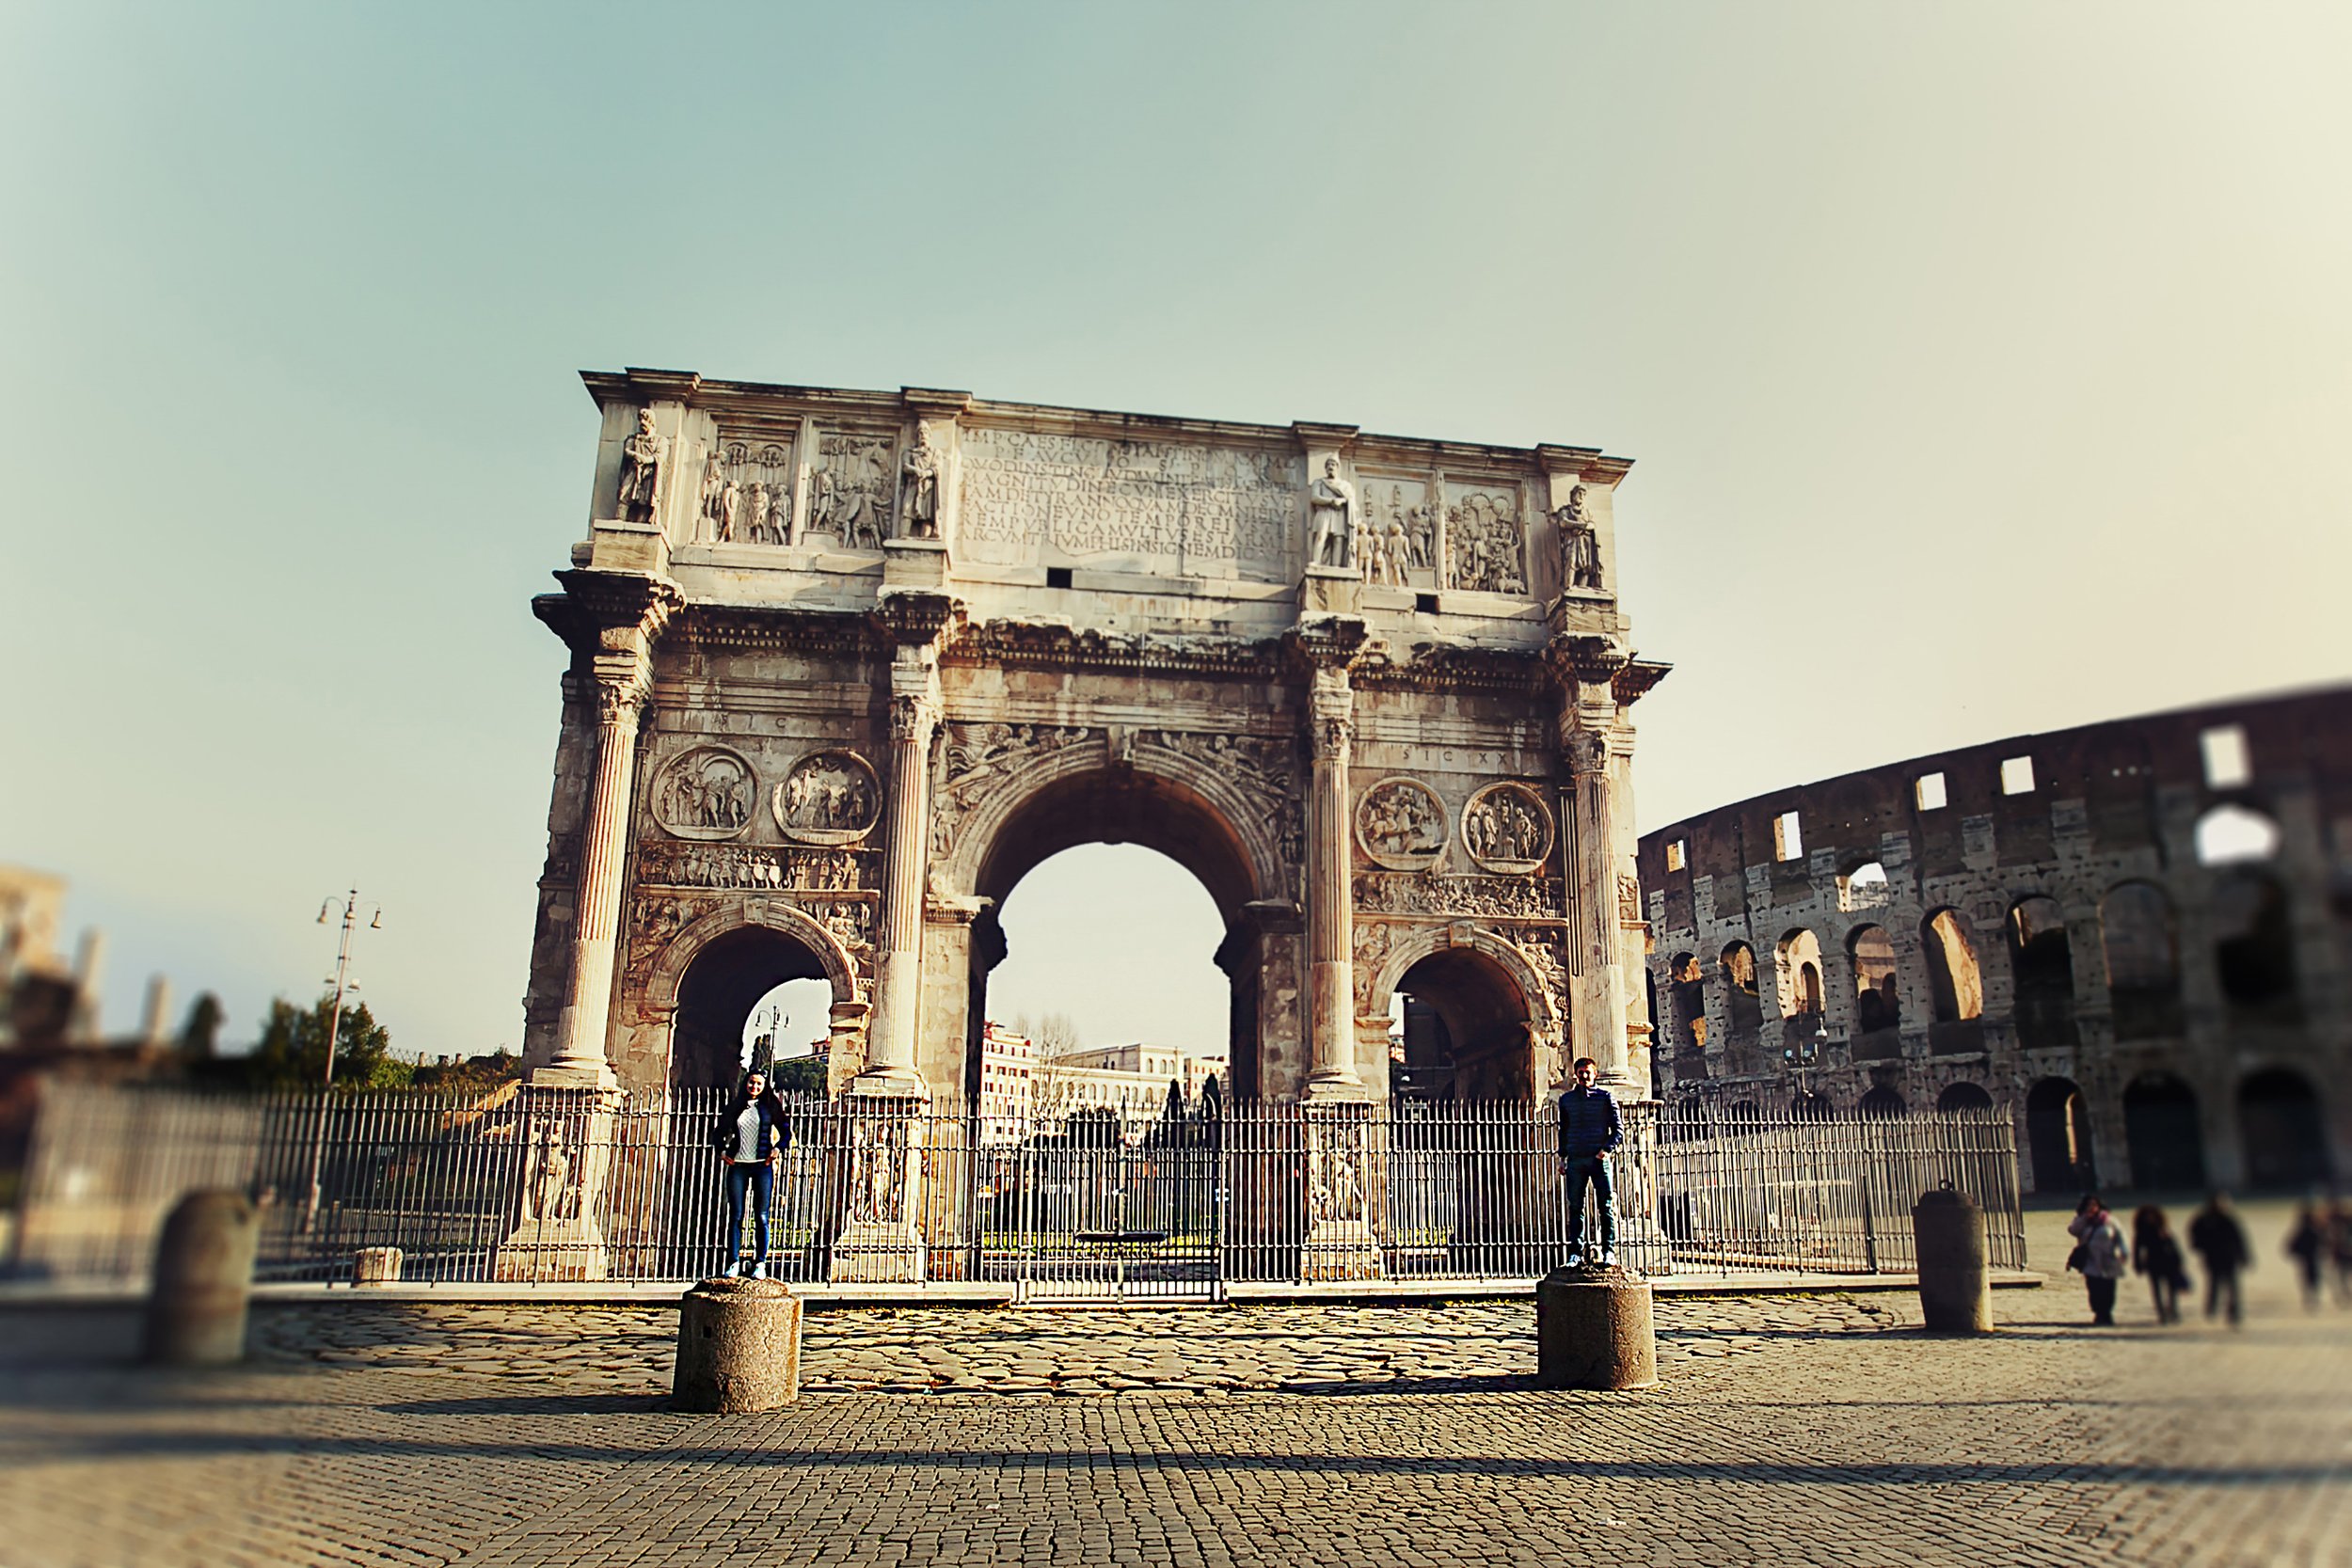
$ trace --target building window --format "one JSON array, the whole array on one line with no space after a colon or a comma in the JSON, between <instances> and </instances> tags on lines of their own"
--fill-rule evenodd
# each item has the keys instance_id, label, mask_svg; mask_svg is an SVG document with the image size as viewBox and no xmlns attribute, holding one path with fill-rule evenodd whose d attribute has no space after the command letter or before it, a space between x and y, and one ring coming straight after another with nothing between
<instances>
[{"instance_id":1,"label":"building window","mask_svg":"<svg viewBox=\"0 0 2352 1568\"><path fill-rule=\"evenodd\" d=\"M2201 734L2201 750L2206 784L2209 788L2221 789L2243 786L2250 782L2252 773L2245 732L2238 724L2210 727Z\"/></svg>"},{"instance_id":2,"label":"building window","mask_svg":"<svg viewBox=\"0 0 2352 1568\"><path fill-rule=\"evenodd\" d=\"M2002 790L2005 795L2017 795L2030 793L2036 788L2033 760L2029 755L2004 759L2000 765L2000 778Z\"/></svg>"},{"instance_id":3,"label":"building window","mask_svg":"<svg viewBox=\"0 0 2352 1568\"><path fill-rule=\"evenodd\" d=\"M1777 816L1773 821L1774 852L1777 861L1788 862L1802 858L1804 853L1799 812L1792 810Z\"/></svg>"},{"instance_id":4,"label":"building window","mask_svg":"<svg viewBox=\"0 0 2352 1568\"><path fill-rule=\"evenodd\" d=\"M1665 869L1671 873L1684 870L1686 863L1686 842L1678 839L1668 842L1665 851Z\"/></svg>"},{"instance_id":5,"label":"building window","mask_svg":"<svg viewBox=\"0 0 2352 1568\"><path fill-rule=\"evenodd\" d=\"M1915 783L1915 797L1918 810L1923 811L1940 810L1946 807L1947 800L1945 773L1938 771L1921 775Z\"/></svg>"}]
</instances>

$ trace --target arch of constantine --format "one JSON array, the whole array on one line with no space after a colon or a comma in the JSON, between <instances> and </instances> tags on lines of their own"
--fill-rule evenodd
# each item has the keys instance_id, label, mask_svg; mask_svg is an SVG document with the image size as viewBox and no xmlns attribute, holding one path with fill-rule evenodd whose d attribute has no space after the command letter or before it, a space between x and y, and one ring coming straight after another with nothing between
<instances>
[{"instance_id":1,"label":"arch of constantine","mask_svg":"<svg viewBox=\"0 0 2352 1568\"><path fill-rule=\"evenodd\" d=\"M989 971L1006 953L996 905L1041 859L1082 842L1136 842L1196 874L1227 921L1218 962L1232 980L1232 1090L1241 1100L1360 1101L1387 1097L1391 995L1408 989L1445 1019L1458 1085L1481 1098L1539 1097L1583 1053L1623 1092L1646 1095L1648 1030L1629 784L1631 705L1666 669L1634 657L1616 594L1613 497L1630 464L1591 449L1403 439L1330 424L1253 425L1006 404L944 391L869 392L736 383L639 370L584 377L603 414L586 537L535 611L570 647L529 997L526 1053L536 1085L647 1088L727 1082L750 1006L783 979L820 978L833 988L831 1076L835 1093L958 1103L974 1088Z\"/></svg>"}]
</instances>

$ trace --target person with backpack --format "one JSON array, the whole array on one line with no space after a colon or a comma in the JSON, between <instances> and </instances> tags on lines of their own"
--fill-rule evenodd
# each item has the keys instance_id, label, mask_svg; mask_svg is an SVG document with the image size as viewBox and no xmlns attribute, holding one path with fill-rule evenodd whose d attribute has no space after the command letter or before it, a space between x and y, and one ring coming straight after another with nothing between
<instances>
[{"instance_id":1,"label":"person with backpack","mask_svg":"<svg viewBox=\"0 0 2352 1568\"><path fill-rule=\"evenodd\" d=\"M2122 1231L2097 1194L2085 1194L2068 1228L2078 1243L2069 1258L2068 1267L2079 1270L2085 1276L2093 1326L2114 1326L2113 1311L2120 1280L2128 1269L2129 1251Z\"/></svg>"}]
</instances>

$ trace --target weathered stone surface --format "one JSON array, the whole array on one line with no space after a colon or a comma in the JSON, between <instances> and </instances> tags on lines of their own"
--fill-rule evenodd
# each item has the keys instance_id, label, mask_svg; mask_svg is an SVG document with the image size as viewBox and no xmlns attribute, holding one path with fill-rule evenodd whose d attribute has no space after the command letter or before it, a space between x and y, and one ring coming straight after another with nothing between
<instances>
[{"instance_id":1,"label":"weathered stone surface","mask_svg":"<svg viewBox=\"0 0 2352 1568\"><path fill-rule=\"evenodd\" d=\"M259 1236L259 1212L241 1191L212 1190L190 1193L172 1210L159 1240L143 1339L144 1359L155 1364L191 1366L231 1364L244 1357L250 1286Z\"/></svg>"},{"instance_id":2,"label":"weathered stone surface","mask_svg":"<svg viewBox=\"0 0 2352 1568\"><path fill-rule=\"evenodd\" d=\"M802 1301L783 1285L771 1280L718 1278L703 1281L684 1295L680 1307L671 1407L684 1412L739 1413L771 1409L799 1398Z\"/></svg>"},{"instance_id":3,"label":"weathered stone surface","mask_svg":"<svg viewBox=\"0 0 2352 1568\"><path fill-rule=\"evenodd\" d=\"M732 1074L749 976L821 978L833 989L832 1085L902 1100L973 1097L985 974L1003 950L993 910L1033 865L1072 844L1114 839L1164 850L1200 878L1229 924L1219 960L1233 982L1231 1093L1279 1100L1385 1098L1389 999L1406 989L1449 1018L1451 1054L1417 1064L1428 1087L1475 1099L1537 1096L1589 1053L1622 1095L1646 1093L1648 1032L1629 809L1630 705L1665 670L1636 659L1616 593L1613 497L1630 464L1588 448L1513 448L1368 436L1347 425L1255 426L993 403L953 391L866 392L744 384L636 371L586 378L605 416L588 537L537 612L571 646L527 1017L526 1058L537 1080L588 1088L717 1084Z\"/></svg>"},{"instance_id":4,"label":"weathered stone surface","mask_svg":"<svg viewBox=\"0 0 2352 1568\"><path fill-rule=\"evenodd\" d=\"M1647 958L1661 1013L1660 1076L1669 1100L1782 1115L1802 1087L1841 1112L1994 1104L2015 1119L2022 1176L2033 1191L2068 1194L2098 1183L2178 1191L2212 1184L2306 1188L2352 1166L2352 1097L2337 1091L2352 1030L2352 945L2342 940L2352 845L2352 687L2135 718L1974 745L1734 802L1644 835L1639 873L1656 939Z\"/></svg>"},{"instance_id":5,"label":"weathered stone surface","mask_svg":"<svg viewBox=\"0 0 2352 1568\"><path fill-rule=\"evenodd\" d=\"M1637 1275L1619 1267L1552 1270L1536 1287L1538 1361L1536 1383L1545 1387L1613 1390L1651 1386L1659 1381L1651 1285Z\"/></svg>"},{"instance_id":6,"label":"weathered stone surface","mask_svg":"<svg viewBox=\"0 0 2352 1568\"><path fill-rule=\"evenodd\" d=\"M1924 1194L1912 1212L1918 1285L1925 1327L1933 1332L1981 1333L1993 1330L1993 1314L1984 1215L1977 1203L1967 1194L1942 1189Z\"/></svg>"}]
</instances>

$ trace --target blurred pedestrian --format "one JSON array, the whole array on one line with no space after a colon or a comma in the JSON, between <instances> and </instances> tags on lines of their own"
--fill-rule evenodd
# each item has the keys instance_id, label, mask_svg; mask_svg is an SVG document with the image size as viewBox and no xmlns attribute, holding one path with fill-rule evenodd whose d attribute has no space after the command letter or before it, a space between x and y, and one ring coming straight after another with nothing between
<instances>
[{"instance_id":1,"label":"blurred pedestrian","mask_svg":"<svg viewBox=\"0 0 2352 1568\"><path fill-rule=\"evenodd\" d=\"M2134 1221L2133 1269L2148 1279L2160 1324L2179 1323L2179 1297L2187 1285L2182 1248L2171 1232L2165 1212L2156 1205L2144 1205L2136 1212Z\"/></svg>"},{"instance_id":2,"label":"blurred pedestrian","mask_svg":"<svg viewBox=\"0 0 2352 1568\"><path fill-rule=\"evenodd\" d=\"M2332 1260L2333 1240L2317 1206L2307 1201L2298 1210L2296 1220L2286 1240L2285 1250L2296 1261L2308 1310L2315 1311L2321 1307L2324 1274Z\"/></svg>"},{"instance_id":3,"label":"blurred pedestrian","mask_svg":"<svg viewBox=\"0 0 2352 1568\"><path fill-rule=\"evenodd\" d=\"M2252 1265L2252 1256L2243 1229L2232 1212L2227 1194L2217 1189L2190 1225L2188 1235L2190 1248L2199 1254L2208 1275L2204 1315L2211 1320L2226 1302L2228 1320L2233 1327L2242 1323L2242 1296L2238 1274Z\"/></svg>"},{"instance_id":4,"label":"blurred pedestrian","mask_svg":"<svg viewBox=\"0 0 2352 1568\"><path fill-rule=\"evenodd\" d=\"M2352 1203L2340 1196L2333 1199L2328 1206L2328 1213L2334 1277L2335 1299L2339 1306L2352 1305Z\"/></svg>"},{"instance_id":5,"label":"blurred pedestrian","mask_svg":"<svg viewBox=\"0 0 2352 1568\"><path fill-rule=\"evenodd\" d=\"M2130 1255L2123 1233L2096 1193L2085 1194L2068 1228L2078 1243L2069 1258L2069 1267L2078 1269L2085 1276L2093 1326L2113 1326L2113 1312L2119 1282L2126 1272Z\"/></svg>"}]
</instances>

